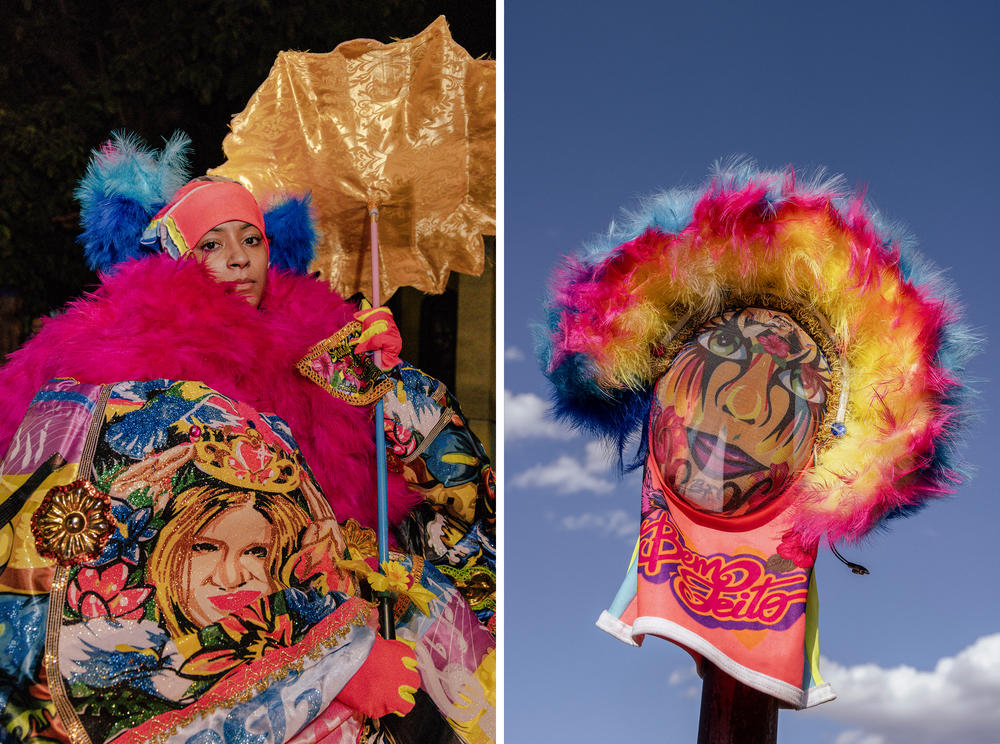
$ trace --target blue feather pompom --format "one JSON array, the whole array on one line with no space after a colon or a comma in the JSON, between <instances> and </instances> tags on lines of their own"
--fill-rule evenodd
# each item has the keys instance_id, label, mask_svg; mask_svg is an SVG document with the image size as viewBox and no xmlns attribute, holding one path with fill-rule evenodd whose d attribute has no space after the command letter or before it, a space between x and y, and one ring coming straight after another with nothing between
<instances>
[{"instance_id":1,"label":"blue feather pompom","mask_svg":"<svg viewBox=\"0 0 1000 744\"><path fill-rule=\"evenodd\" d=\"M93 152L89 167L74 194L81 204L81 224L84 229L78 239L83 246L88 265L94 270L107 271L125 260L147 255L148 251L140 245L139 238L151 219L179 188L187 182L189 138L183 132L175 132L166 142L162 152L151 151L136 135L116 131L107 143Z\"/></svg>"},{"instance_id":2,"label":"blue feather pompom","mask_svg":"<svg viewBox=\"0 0 1000 744\"><path fill-rule=\"evenodd\" d=\"M302 197L288 197L270 207L264 211L265 227L270 244L270 265L282 269L286 269L305 274L313 257L317 237L310 205L311 198L308 194Z\"/></svg>"}]
</instances>

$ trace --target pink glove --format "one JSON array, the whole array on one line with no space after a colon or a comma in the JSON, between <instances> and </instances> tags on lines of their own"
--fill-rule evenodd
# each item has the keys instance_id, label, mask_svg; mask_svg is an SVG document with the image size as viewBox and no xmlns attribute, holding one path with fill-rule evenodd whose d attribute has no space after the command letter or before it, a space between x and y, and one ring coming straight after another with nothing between
<instances>
[{"instance_id":1,"label":"pink glove","mask_svg":"<svg viewBox=\"0 0 1000 744\"><path fill-rule=\"evenodd\" d=\"M380 367L384 370L390 369L400 363L399 354L402 348L401 336L388 307L381 306L359 311L354 314L354 318L362 323L362 333L354 347L357 353L380 350L382 354Z\"/></svg>"},{"instance_id":2,"label":"pink glove","mask_svg":"<svg viewBox=\"0 0 1000 744\"><path fill-rule=\"evenodd\" d=\"M415 706L414 695L420 684L420 677L416 669L417 663L414 653L407 644L396 640L388 640L376 635L375 642L366 660L337 696L336 700L369 717L379 718L390 713L405 715Z\"/></svg>"}]
</instances>

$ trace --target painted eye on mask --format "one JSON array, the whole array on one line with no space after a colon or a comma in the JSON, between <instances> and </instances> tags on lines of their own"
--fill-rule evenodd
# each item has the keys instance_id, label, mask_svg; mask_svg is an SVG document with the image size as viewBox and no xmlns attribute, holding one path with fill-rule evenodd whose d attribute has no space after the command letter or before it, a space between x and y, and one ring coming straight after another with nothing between
<instances>
[{"instance_id":1,"label":"painted eye on mask","mask_svg":"<svg viewBox=\"0 0 1000 744\"><path fill-rule=\"evenodd\" d=\"M796 368L783 371L778 376L778 382L796 396L810 403L823 403L826 398L826 390L822 386L804 379L801 368Z\"/></svg>"},{"instance_id":2,"label":"painted eye on mask","mask_svg":"<svg viewBox=\"0 0 1000 744\"><path fill-rule=\"evenodd\" d=\"M709 351L717 356L734 361L740 361L747 358L747 350L743 337L736 334L726 329L716 329L699 336L698 342Z\"/></svg>"}]
</instances>

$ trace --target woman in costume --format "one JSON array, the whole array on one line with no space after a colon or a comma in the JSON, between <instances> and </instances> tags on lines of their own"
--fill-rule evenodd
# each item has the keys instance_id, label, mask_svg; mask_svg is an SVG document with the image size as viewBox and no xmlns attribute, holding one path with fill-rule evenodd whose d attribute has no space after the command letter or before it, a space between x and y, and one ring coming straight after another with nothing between
<instances>
[{"instance_id":1,"label":"woman in costume","mask_svg":"<svg viewBox=\"0 0 1000 744\"><path fill-rule=\"evenodd\" d=\"M100 287L53 320L0 370L0 452L5 452L2 496L28 484L42 471L32 452L36 427L51 426L52 415L44 415L51 400L90 399L78 390L127 379L123 401L135 397L136 410L107 408L103 422L94 414L91 429L101 432L74 459L92 457L101 467L118 525L105 540L119 552L110 556L101 546L70 559L38 541L47 528L70 545L75 522L59 521L66 509L46 503L38 529L30 523L37 544L26 544L23 535L41 496L30 499L10 525L15 543L7 556L0 591L10 591L22 617L14 632L41 632L30 611L36 607L39 587L53 581L51 596L65 603L64 629L101 621L84 613L87 607L115 616L123 602L149 598L146 582L160 579L157 551L129 562L140 523L159 533L171 517L170 499L179 497L194 464L238 488L245 477L285 489L289 477L301 483L300 506L307 507L314 525L328 518L313 495L322 493L353 539L337 538L336 545L352 545L349 557L356 561L373 555L366 525L375 525L371 410L364 404L391 390L398 399L389 422L433 453L439 427L434 412L454 429L457 412L448 396L407 388L414 376L402 367L391 372L387 382L361 352L378 329L354 320L357 310L315 279L275 266L304 268L312 237L305 200L288 200L268 212L267 219L249 191L232 181L199 180L185 184L183 138L173 138L162 154L152 154L123 136L98 151L80 191L85 232L82 238L91 264L105 270ZM491 739L493 642L448 580L418 557L400 557L403 575L393 590L417 598L400 597L396 607L401 637L422 654L421 686L469 742ZM207 694L189 705L229 711L214 695L232 675L257 674L251 662L266 650L306 641L318 616L275 576L262 583L274 599L246 607L271 619L283 612L307 619L302 635L271 630L262 646L244 638L239 656L249 667L214 667L206 627L248 628L246 617L230 627L212 613L190 618L202 651L194 654L179 641L191 633L172 639L188 666L180 674L194 674L189 662L196 657L203 677L225 669L222 680L197 688ZM108 731L89 708L109 696L95 692L104 682L86 676L101 667L75 661L48 670L58 717L6 699L8 730L23 739L57 733L62 720L72 741L100 740ZM369 672L348 679L340 693L327 688L316 702L330 700L332 694L351 710L377 716L411 707L396 693L413 653L384 642L368 646ZM402 477L390 472L390 520L398 524L421 499ZM352 370L364 370L366 377L321 375L319 380L297 371L317 347L334 369L345 360ZM449 635L462 634L462 646L470 650L458 673L443 659L421 651L423 642L438 647ZM3 673L10 685L5 693L39 680L39 659L31 654ZM299 569L312 577L340 573L323 551L306 551ZM268 432L288 453L265 467L258 441L247 432ZM127 509L114 493L115 480L123 471L147 473L129 493ZM480 530L465 567L492 560L492 543ZM229 442L233 426L245 433L209 457L198 447L209 442ZM89 599L106 576L115 576L115 596ZM433 472L434 463L411 457L398 470ZM156 467L179 450L187 452L166 478ZM492 518L491 492L475 505L475 518ZM323 707L313 711L310 736L324 736ZM488 487L488 464L477 443L471 448ZM114 736L134 730L128 720L115 722ZM73 378L35 396L50 378ZM364 653L344 669L365 670ZM485 704L469 711L461 701L478 698ZM422 409L408 412L402 401L426 403ZM19 709L35 722L26 728L17 718ZM272 732L276 740L287 740L296 732ZM451 486L428 477L420 486ZM190 688L170 705L192 700ZM194 616L196 601L180 600ZM340 580L319 582L324 593ZM184 623L169 628L169 636L185 630ZM176 719L162 731L178 732Z\"/></svg>"},{"instance_id":2,"label":"woman in costume","mask_svg":"<svg viewBox=\"0 0 1000 744\"><path fill-rule=\"evenodd\" d=\"M54 376L71 376L80 381L166 378L199 380L261 410L274 411L290 424L325 494L342 522L351 519L373 529L376 524L374 429L367 403L384 394L387 435L390 443L388 485L390 523L401 526L399 533L409 551L426 554L466 595L480 619L492 629L495 604L495 505L491 467L481 446L467 426L457 402L441 383L402 363L382 376L359 352L339 361L327 354L341 333L359 351L374 347L368 339L386 324L380 308L365 315L365 329L355 319L358 309L332 292L324 283L305 274L315 238L306 198L287 198L269 207L265 218L251 194L235 182L213 180L186 182L187 139L178 133L156 154L133 139L120 134L97 151L79 188L85 253L91 266L103 273L102 284L92 296L74 303L0 369L0 455L40 385ZM217 261L223 241L203 238L221 219L248 225L251 258L236 268ZM353 379L352 367L367 371L363 391ZM221 204L228 216L219 218L213 210ZM379 344L391 337L393 328L381 334Z\"/></svg>"},{"instance_id":3,"label":"woman in costume","mask_svg":"<svg viewBox=\"0 0 1000 744\"><path fill-rule=\"evenodd\" d=\"M353 517L366 526L375 526L374 453L367 436L344 436L344 432L373 432L367 408L346 406L343 391L328 392L296 371L296 366L313 346L354 322L358 309L332 292L324 283L305 275L315 238L306 198L285 198L269 207L266 221L253 196L240 185L226 180L200 180L185 184L187 138L176 134L160 153L149 152L133 139L120 135L96 152L78 191L84 228L81 238L89 264L104 274L95 295L72 304L58 323L48 321L35 339L11 357L0 373L0 453L4 449L37 388L52 376L70 375L81 381L164 377L199 380L264 410L277 411L292 427L327 496L343 521ZM460 416L450 395L436 381L420 380L430 393L410 389L418 410L400 411L402 404L386 399L386 410L397 411L386 429L417 437L393 445L399 451L434 449L430 431L451 432L445 424ZM256 256L244 267L228 267L209 257L222 241L202 238L218 218L213 210L222 204L234 220L257 228ZM398 473L389 473L389 521L397 525L423 499ZM458 484L441 458L417 476L424 492L440 484L468 486L468 476ZM478 465L465 470L476 475L471 485L490 482L488 460L466 430L459 444ZM412 369L404 365L391 371L392 381L411 388ZM385 325L384 316L366 316L367 330ZM407 455L395 470L413 469L418 463ZM435 407L442 419L427 419ZM492 519L492 512L470 520ZM375 347L362 342L359 352Z\"/></svg>"}]
</instances>

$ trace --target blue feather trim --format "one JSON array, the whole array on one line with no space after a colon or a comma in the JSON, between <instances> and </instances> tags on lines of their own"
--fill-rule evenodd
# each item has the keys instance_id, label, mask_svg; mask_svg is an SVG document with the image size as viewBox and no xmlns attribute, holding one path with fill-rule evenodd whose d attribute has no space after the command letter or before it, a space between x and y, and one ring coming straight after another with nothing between
<instances>
[{"instance_id":1,"label":"blue feather trim","mask_svg":"<svg viewBox=\"0 0 1000 744\"><path fill-rule=\"evenodd\" d=\"M175 132L166 142L162 152L151 151L137 136L120 131L114 133L105 145L94 151L86 172L74 194L81 204L81 223L83 231L77 240L83 245L87 264L94 270L108 271L123 261L148 255L148 250L139 245L139 239L144 229L155 214L187 180L189 138L183 132Z\"/></svg>"},{"instance_id":2,"label":"blue feather trim","mask_svg":"<svg viewBox=\"0 0 1000 744\"><path fill-rule=\"evenodd\" d=\"M270 264L276 268L292 270L298 273L307 273L309 265L312 260L317 237L311 207L311 195L300 197L289 197L268 208L264 213L265 227L270 245Z\"/></svg>"}]
</instances>

